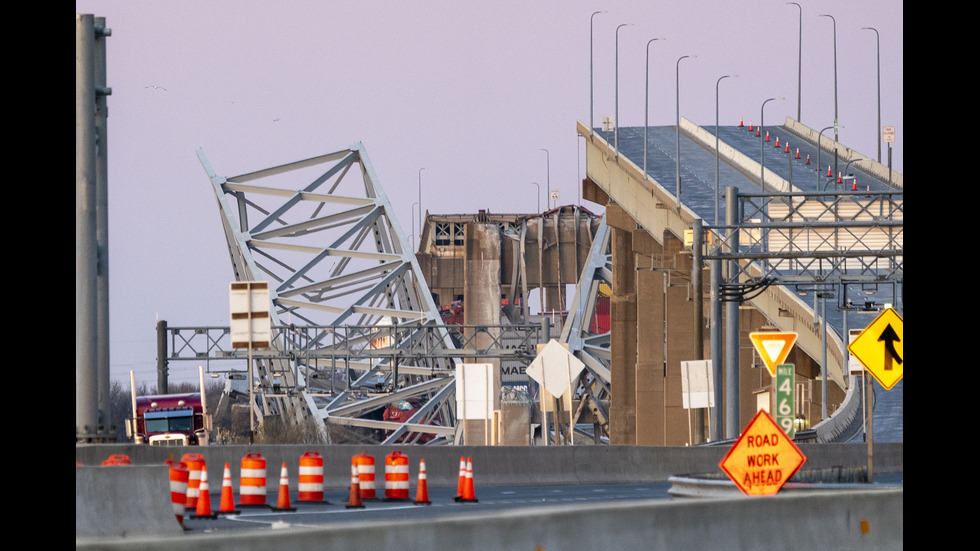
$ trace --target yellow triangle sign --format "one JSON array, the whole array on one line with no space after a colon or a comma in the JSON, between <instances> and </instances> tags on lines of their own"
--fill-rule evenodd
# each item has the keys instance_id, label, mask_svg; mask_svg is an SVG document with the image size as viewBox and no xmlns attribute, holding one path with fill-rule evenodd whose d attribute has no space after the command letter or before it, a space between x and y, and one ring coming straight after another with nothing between
<instances>
[{"instance_id":1,"label":"yellow triangle sign","mask_svg":"<svg viewBox=\"0 0 980 551\"><path fill-rule=\"evenodd\" d=\"M769 331L765 332L754 332L749 335L757 351L764 362L771 375L775 377L777 365L784 363L798 336L797 332L782 332Z\"/></svg>"}]
</instances>

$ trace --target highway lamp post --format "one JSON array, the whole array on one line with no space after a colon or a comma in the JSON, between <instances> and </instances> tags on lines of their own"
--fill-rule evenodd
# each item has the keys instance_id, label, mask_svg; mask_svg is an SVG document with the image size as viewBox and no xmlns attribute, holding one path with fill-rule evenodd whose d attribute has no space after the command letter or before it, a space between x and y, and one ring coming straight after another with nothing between
<instances>
[{"instance_id":1,"label":"highway lamp post","mask_svg":"<svg viewBox=\"0 0 980 551\"><path fill-rule=\"evenodd\" d=\"M643 164L644 180L648 180L647 171L648 134L649 120L649 59L650 45L657 40L661 40L661 38L653 38L648 41L646 48L646 76L645 99L645 120L644 143L644 159Z\"/></svg>"},{"instance_id":2,"label":"highway lamp post","mask_svg":"<svg viewBox=\"0 0 980 551\"><path fill-rule=\"evenodd\" d=\"M550 152L546 149L541 148L542 151L546 152L547 172L547 194L546 198L549 211L550 209L550 189L551 191L550 184Z\"/></svg>"},{"instance_id":3,"label":"highway lamp post","mask_svg":"<svg viewBox=\"0 0 980 551\"><path fill-rule=\"evenodd\" d=\"M853 177L849 174L849 168L851 164L857 162L865 160L866 159L861 158L858 158L850 160L846 163L843 173L845 178L849 178Z\"/></svg>"},{"instance_id":4,"label":"highway lamp post","mask_svg":"<svg viewBox=\"0 0 980 551\"><path fill-rule=\"evenodd\" d=\"M876 48L877 70L877 132L876 130L878 147L877 154L877 162L881 164L881 150L882 136L881 113L881 98L880 71L880 36L878 30L872 27L862 27L862 30L870 30L875 32L876 36Z\"/></svg>"},{"instance_id":5,"label":"highway lamp post","mask_svg":"<svg viewBox=\"0 0 980 551\"><path fill-rule=\"evenodd\" d=\"M418 202L414 202L412 206L412 223L413 233L414 231L415 224L415 213L416 205L420 205ZM415 249L414 242L414 233L413 234L410 241L413 253ZM419 239L421 239L421 224L420 226Z\"/></svg>"},{"instance_id":6,"label":"highway lamp post","mask_svg":"<svg viewBox=\"0 0 980 551\"><path fill-rule=\"evenodd\" d=\"M421 182L421 174L425 167L419 169L418 174L418 201L419 223L419 236L421 236L422 232L423 219L422 215L421 190L422 189Z\"/></svg>"},{"instance_id":7,"label":"highway lamp post","mask_svg":"<svg viewBox=\"0 0 980 551\"><path fill-rule=\"evenodd\" d=\"M764 178L764 173L765 169L764 164L765 139L764 110L766 103L771 101L782 100L785 98L779 97L766 99L762 104L760 118L760 127L759 125L760 135L761 152L760 183L762 193L766 193L766 188Z\"/></svg>"},{"instance_id":8,"label":"highway lamp post","mask_svg":"<svg viewBox=\"0 0 980 551\"><path fill-rule=\"evenodd\" d=\"M540 214L541 213L540 206L540 187L538 183L536 182L532 182L531 184L536 186L536 213Z\"/></svg>"},{"instance_id":9,"label":"highway lamp post","mask_svg":"<svg viewBox=\"0 0 980 551\"><path fill-rule=\"evenodd\" d=\"M839 143L838 125L839 121L838 116L838 97L837 62L837 51L836 28L836 20L832 15L824 14L820 14L821 17L827 17L831 19L833 23L833 39L834 61L834 117L835 141Z\"/></svg>"},{"instance_id":10,"label":"highway lamp post","mask_svg":"<svg viewBox=\"0 0 980 551\"><path fill-rule=\"evenodd\" d=\"M595 15L602 13L607 13L604 11L596 11L591 15L590 22L590 137L594 132L594 86L593 53L594 19Z\"/></svg>"},{"instance_id":11,"label":"highway lamp post","mask_svg":"<svg viewBox=\"0 0 980 551\"><path fill-rule=\"evenodd\" d=\"M817 180L816 191L821 191L821 187L819 183L821 173L822 169L821 160L821 154L822 150L821 146L822 136L825 131L835 127L835 125L823 128L818 135L817 148L818 148L817 155ZM826 185L823 187L826 188Z\"/></svg>"},{"instance_id":12,"label":"highway lamp post","mask_svg":"<svg viewBox=\"0 0 980 551\"><path fill-rule=\"evenodd\" d=\"M716 82L716 125L715 132L716 136L715 145L716 159L715 182L714 222L715 227L719 225L719 211L720 189L719 185L720 179L719 130L719 90L721 80L732 77L737 77L737 75L731 74L720 77Z\"/></svg>"},{"instance_id":13,"label":"highway lamp post","mask_svg":"<svg viewBox=\"0 0 980 551\"><path fill-rule=\"evenodd\" d=\"M799 9L799 26L798 57L798 90L797 121L801 123L801 84L802 76L801 78L802 70L802 8L800 4L795 2L787 2L787 4L796 5Z\"/></svg>"},{"instance_id":14,"label":"highway lamp post","mask_svg":"<svg viewBox=\"0 0 980 551\"><path fill-rule=\"evenodd\" d=\"M679 94L679 67L681 60L692 56L685 55L680 57L676 62L675 79L675 103L676 125L676 160L675 164L676 180L676 190L677 210L680 211L681 205L681 186L680 163L680 142L679 138L680 134Z\"/></svg>"},{"instance_id":15,"label":"highway lamp post","mask_svg":"<svg viewBox=\"0 0 980 551\"><path fill-rule=\"evenodd\" d=\"M615 105L614 122L615 126L614 135L614 143L615 155L618 160L618 131L619 127L618 106L618 101L619 97L618 90L618 62L619 30L625 26L632 26L632 24L621 24L617 27L615 35L616 36L615 53Z\"/></svg>"}]
</instances>

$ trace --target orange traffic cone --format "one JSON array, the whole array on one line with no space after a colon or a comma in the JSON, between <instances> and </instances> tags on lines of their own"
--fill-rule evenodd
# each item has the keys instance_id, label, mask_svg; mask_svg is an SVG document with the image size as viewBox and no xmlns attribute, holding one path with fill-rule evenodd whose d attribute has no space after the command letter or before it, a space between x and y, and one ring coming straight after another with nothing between
<instances>
[{"instance_id":1,"label":"orange traffic cone","mask_svg":"<svg viewBox=\"0 0 980 551\"><path fill-rule=\"evenodd\" d=\"M237 514L241 511L236 510L234 504L233 491L231 479L230 464L225 462L222 487L218 514Z\"/></svg>"},{"instance_id":2,"label":"orange traffic cone","mask_svg":"<svg viewBox=\"0 0 980 551\"><path fill-rule=\"evenodd\" d=\"M346 508L364 508L360 493L360 489L358 468L356 463L352 463L351 472L352 470L351 478L349 499Z\"/></svg>"},{"instance_id":3,"label":"orange traffic cone","mask_svg":"<svg viewBox=\"0 0 980 551\"><path fill-rule=\"evenodd\" d=\"M276 507L271 509L275 511L295 511L296 509L291 506L290 501L288 477L286 462L283 462L281 470L278 498Z\"/></svg>"},{"instance_id":4,"label":"orange traffic cone","mask_svg":"<svg viewBox=\"0 0 980 551\"><path fill-rule=\"evenodd\" d=\"M468 457L466 471L466 481L464 487L463 494L459 501L462 502L476 502L478 501L475 495L472 466L472 459Z\"/></svg>"},{"instance_id":5,"label":"orange traffic cone","mask_svg":"<svg viewBox=\"0 0 980 551\"><path fill-rule=\"evenodd\" d=\"M753 126L752 120L751 122L750 120L749 130L752 131L754 127Z\"/></svg>"},{"instance_id":6,"label":"orange traffic cone","mask_svg":"<svg viewBox=\"0 0 980 551\"><path fill-rule=\"evenodd\" d=\"M832 176L831 165L828 165L827 177L831 177Z\"/></svg>"},{"instance_id":7,"label":"orange traffic cone","mask_svg":"<svg viewBox=\"0 0 980 551\"><path fill-rule=\"evenodd\" d=\"M857 189L856 178L855 178L852 184L852 191L857 191Z\"/></svg>"},{"instance_id":8,"label":"orange traffic cone","mask_svg":"<svg viewBox=\"0 0 980 551\"><path fill-rule=\"evenodd\" d=\"M739 127L744 127L744 121L740 116L740 122Z\"/></svg>"},{"instance_id":9,"label":"orange traffic cone","mask_svg":"<svg viewBox=\"0 0 980 551\"><path fill-rule=\"evenodd\" d=\"M800 152L798 146L796 149L796 159L800 159Z\"/></svg>"},{"instance_id":10,"label":"orange traffic cone","mask_svg":"<svg viewBox=\"0 0 980 551\"><path fill-rule=\"evenodd\" d=\"M778 136L776 137L775 146L774 146L777 150L780 146L779 145L779 142L780 144Z\"/></svg>"},{"instance_id":11,"label":"orange traffic cone","mask_svg":"<svg viewBox=\"0 0 980 551\"><path fill-rule=\"evenodd\" d=\"M811 165L810 164L810 156L811 155L807 154L806 163L807 166Z\"/></svg>"},{"instance_id":12,"label":"orange traffic cone","mask_svg":"<svg viewBox=\"0 0 980 551\"><path fill-rule=\"evenodd\" d=\"M192 518L215 518L218 516L212 513L210 501L210 492L208 487L206 466L202 465L201 478L197 503L196 514L192 515Z\"/></svg>"},{"instance_id":13,"label":"orange traffic cone","mask_svg":"<svg viewBox=\"0 0 980 551\"><path fill-rule=\"evenodd\" d=\"M837 183L842 183L842 173L843 172L839 171L837 181Z\"/></svg>"},{"instance_id":14,"label":"orange traffic cone","mask_svg":"<svg viewBox=\"0 0 980 551\"><path fill-rule=\"evenodd\" d=\"M785 142L785 153L790 153L790 147L788 142ZM798 153L798 148L797 151L797 158L799 158Z\"/></svg>"},{"instance_id":15,"label":"orange traffic cone","mask_svg":"<svg viewBox=\"0 0 980 551\"><path fill-rule=\"evenodd\" d=\"M866 198L870 198L870 186L869 184L866 188Z\"/></svg>"},{"instance_id":16,"label":"orange traffic cone","mask_svg":"<svg viewBox=\"0 0 980 551\"><path fill-rule=\"evenodd\" d=\"M466 476L466 462L464 457L460 458L459 476L458 480L457 493L453 500L459 501L462 497L465 486Z\"/></svg>"},{"instance_id":17,"label":"orange traffic cone","mask_svg":"<svg viewBox=\"0 0 980 551\"><path fill-rule=\"evenodd\" d=\"M765 139L765 141L768 142L770 141L769 131L768 130Z\"/></svg>"},{"instance_id":18,"label":"orange traffic cone","mask_svg":"<svg viewBox=\"0 0 980 551\"><path fill-rule=\"evenodd\" d=\"M421 458L420 463L417 490L417 495L414 503L417 505L431 505L428 494L425 464L425 460Z\"/></svg>"}]
</instances>

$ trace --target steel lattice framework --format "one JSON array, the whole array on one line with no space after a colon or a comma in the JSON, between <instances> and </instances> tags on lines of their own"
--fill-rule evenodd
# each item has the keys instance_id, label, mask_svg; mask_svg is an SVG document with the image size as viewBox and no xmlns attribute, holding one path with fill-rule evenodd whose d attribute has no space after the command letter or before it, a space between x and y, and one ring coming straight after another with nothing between
<instances>
[{"instance_id":1,"label":"steel lattice framework","mask_svg":"<svg viewBox=\"0 0 980 551\"><path fill-rule=\"evenodd\" d=\"M580 275L573 300L569 306L569 314L560 337L560 342L568 344L568 350L584 363L588 372L579 379L583 387L581 407L588 407L597 423L608 436L609 425L607 408L610 397L610 335L608 331L600 332L594 323L597 301L600 295L600 286L604 285L611 289L612 283L612 271L610 247L610 232L604 216L593 240L589 258ZM576 420L581 412L580 408L576 415Z\"/></svg>"},{"instance_id":2,"label":"steel lattice framework","mask_svg":"<svg viewBox=\"0 0 980 551\"><path fill-rule=\"evenodd\" d=\"M328 328L308 342L286 342L292 333L280 332L272 347L278 350L308 349L317 357L334 359L327 365L300 365L301 358L262 357L256 362L257 384L262 392L261 413L298 421L312 416L323 422L390 431L386 442L405 437L409 428L444 437L455 427L453 361L449 354L414 357L395 375L391 356L380 356L369 361L349 362L348 350L372 344L372 330L340 334L330 327L401 327L400 332L377 336L382 339L398 338L430 350L455 348L421 273L420 269L362 144L358 143L345 150L232 177L218 176L201 150L197 154L213 186L234 272L237 281L270 281L273 326L299 324ZM357 415L407 397L418 397L425 405L405 424L384 423ZM357 373L355 384L340 393L331 393L317 381L333 381L339 357L345 373ZM370 398L351 390L370 386L387 391L384 395ZM380 348L398 347L400 343L373 343Z\"/></svg>"},{"instance_id":3,"label":"steel lattice framework","mask_svg":"<svg viewBox=\"0 0 980 551\"><path fill-rule=\"evenodd\" d=\"M904 270L904 208L902 192L838 192L833 194L797 192L793 193L741 194L737 196L737 225L712 228L704 259L730 260L731 269L724 281L722 293L725 300L742 300L770 285L876 284L902 282Z\"/></svg>"}]
</instances>

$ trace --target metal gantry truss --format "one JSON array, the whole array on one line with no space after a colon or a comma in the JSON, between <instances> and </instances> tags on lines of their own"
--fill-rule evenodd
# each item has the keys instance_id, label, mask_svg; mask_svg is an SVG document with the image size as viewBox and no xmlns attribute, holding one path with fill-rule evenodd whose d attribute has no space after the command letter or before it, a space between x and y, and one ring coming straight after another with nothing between
<instances>
[{"instance_id":1,"label":"metal gantry truss","mask_svg":"<svg viewBox=\"0 0 980 551\"><path fill-rule=\"evenodd\" d=\"M764 194L738 194L735 202L734 225L711 227L704 248L704 260L724 260L729 267L722 286L722 300L744 300L772 285L820 285L901 283L903 276L903 192L839 192L835 194L792 192Z\"/></svg>"},{"instance_id":2,"label":"metal gantry truss","mask_svg":"<svg viewBox=\"0 0 980 551\"><path fill-rule=\"evenodd\" d=\"M342 326L272 326L273 341L285 345L253 352L253 357L259 364L288 365L291 373L267 370L273 383L263 386L265 399L284 399L291 393L308 395L328 414L323 420L328 423L381 431L385 442L426 440L431 442L433 436L452 440L456 427L441 420L453 420L453 369L441 369L440 363L458 360L496 358L529 364L534 358L542 330L540 325L477 326L473 325L425 326L414 322L403 325ZM225 360L246 361L247 351L231 348L229 327L167 327L168 361L188 360L207 363L209 373L240 373L242 368L230 367ZM389 422L373 418L370 414L394 402L422 397L426 400L407 423ZM438 336L449 329L458 348L450 349L438 345ZM281 382L288 378L309 382L309 387L287 388ZM412 378L416 381L411 386L395 386L393 380L403 385Z\"/></svg>"},{"instance_id":3,"label":"metal gantry truss","mask_svg":"<svg viewBox=\"0 0 980 551\"><path fill-rule=\"evenodd\" d=\"M232 177L218 176L201 150L197 154L211 181L217 201L235 277L239 281L270 281L273 326L307 325L334 329L345 325L375 328L400 325L406 332L404 338L436 350L450 351L456 348L449 331L445 328L416 261L362 144L357 143L345 150ZM368 420L355 418L351 404L363 398L352 390L342 390L327 403L314 397L327 393L319 381L332 381L319 365L298 369L297 358L275 353L256 362L257 381L262 397L261 412L298 423L312 416L319 421L372 428ZM416 356L414 362L395 373L390 357L376 356L371 361L345 366L357 374L350 388L360 388L368 381L384 380L383 385L441 410L439 434L455 424L451 354ZM331 348L348 350L370 340L368 332L343 333L327 328L301 345L325 358ZM271 348L279 351L296 350L298 334L279 333ZM408 424L424 425L423 416L432 423L436 416L418 414Z\"/></svg>"}]
</instances>

